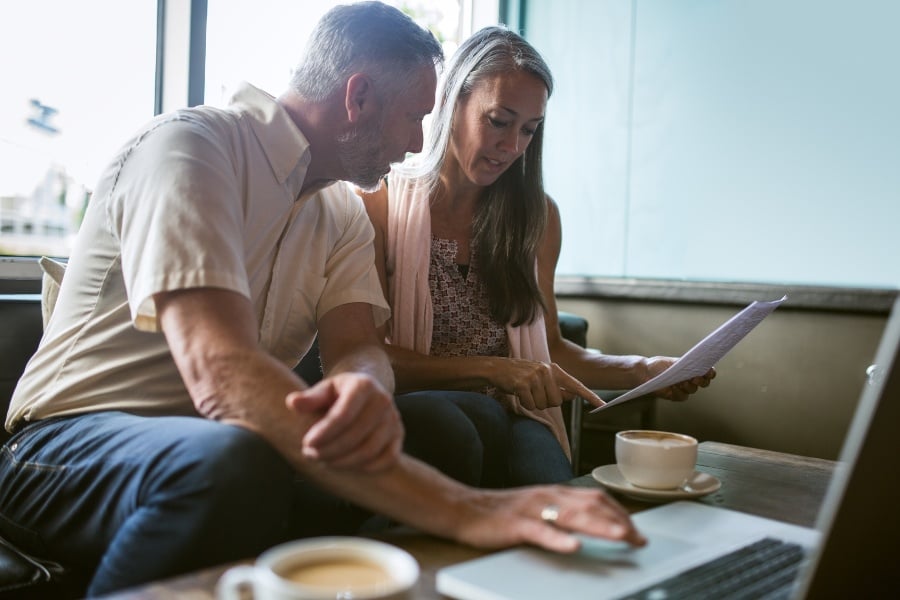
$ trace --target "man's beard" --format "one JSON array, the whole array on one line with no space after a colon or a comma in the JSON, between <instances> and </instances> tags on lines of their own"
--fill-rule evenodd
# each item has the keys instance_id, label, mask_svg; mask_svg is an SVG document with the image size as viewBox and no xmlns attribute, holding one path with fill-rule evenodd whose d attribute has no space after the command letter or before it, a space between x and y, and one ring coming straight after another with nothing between
<instances>
[{"instance_id":1,"label":"man's beard","mask_svg":"<svg viewBox=\"0 0 900 600\"><path fill-rule=\"evenodd\" d=\"M367 128L356 128L345 134L340 135L337 139L337 155L345 175L344 179L358 186L364 191L373 191L379 188L382 179L390 169L390 160L385 157L384 146L385 142L382 118L378 122Z\"/></svg>"}]
</instances>

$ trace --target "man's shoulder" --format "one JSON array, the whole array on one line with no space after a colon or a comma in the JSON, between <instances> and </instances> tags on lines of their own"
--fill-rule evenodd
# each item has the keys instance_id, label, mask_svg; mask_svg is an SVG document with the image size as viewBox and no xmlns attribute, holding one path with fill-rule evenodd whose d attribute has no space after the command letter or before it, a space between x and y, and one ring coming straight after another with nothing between
<instances>
[{"instance_id":1,"label":"man's shoulder","mask_svg":"<svg viewBox=\"0 0 900 600\"><path fill-rule=\"evenodd\" d=\"M228 139L233 136L237 128L240 117L232 112L209 106L194 107L179 109L160 115L150 122L138 136L138 142L146 142L152 140L165 144L172 142L178 147L185 143L190 139L205 140L215 144L222 144Z\"/></svg>"},{"instance_id":2,"label":"man's shoulder","mask_svg":"<svg viewBox=\"0 0 900 600\"><path fill-rule=\"evenodd\" d=\"M362 201L353 191L351 185L344 182L336 182L321 189L306 199L304 209L298 213L298 217L307 222L318 222L317 227L322 227L336 234L356 229L361 218L368 222L368 217Z\"/></svg>"},{"instance_id":3,"label":"man's shoulder","mask_svg":"<svg viewBox=\"0 0 900 600\"><path fill-rule=\"evenodd\" d=\"M362 201L360 197L355 194L352 185L343 181L337 181L319 190L315 195L318 201L329 207L334 211L344 212L347 211L356 211L362 209Z\"/></svg>"}]
</instances>

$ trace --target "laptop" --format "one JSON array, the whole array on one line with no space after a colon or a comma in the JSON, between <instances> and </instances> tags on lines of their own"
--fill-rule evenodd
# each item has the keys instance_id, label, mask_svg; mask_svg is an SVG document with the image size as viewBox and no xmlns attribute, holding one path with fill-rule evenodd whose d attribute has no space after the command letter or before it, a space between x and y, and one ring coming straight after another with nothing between
<instances>
[{"instance_id":1,"label":"laptop","mask_svg":"<svg viewBox=\"0 0 900 600\"><path fill-rule=\"evenodd\" d=\"M712 592L711 598L742 597L824 598L881 597L900 589L900 533L900 299L898 295L878 348L875 362L864 388L814 528L808 528L692 501L678 501L634 514L633 520L649 542L645 548L633 549L621 543L585 538L582 550L574 555L561 555L531 547L515 548L440 569L435 580L439 593L461 600L496 600L634 598L666 599L703 597L706 583L691 592L670 591L667 580L694 578L712 562L718 563L759 546L786 548L794 553L797 568L785 571L786 584L773 597L750 581L739 586L742 594ZM749 579L750 569L741 567L741 573ZM765 558L763 565L776 559Z\"/></svg>"}]
</instances>

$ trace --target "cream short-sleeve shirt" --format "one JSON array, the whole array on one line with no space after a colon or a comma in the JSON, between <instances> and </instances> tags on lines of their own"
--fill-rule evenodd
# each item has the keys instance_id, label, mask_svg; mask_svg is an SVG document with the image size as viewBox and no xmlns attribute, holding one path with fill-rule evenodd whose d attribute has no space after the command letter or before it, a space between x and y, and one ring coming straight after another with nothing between
<instances>
[{"instance_id":1,"label":"cream short-sleeve shirt","mask_svg":"<svg viewBox=\"0 0 900 600\"><path fill-rule=\"evenodd\" d=\"M257 316L261 346L287 365L294 366L313 343L318 319L334 307L355 302L372 304L376 323L384 323L389 313L374 266L373 231L361 201L346 184L338 183L298 199L310 158L309 143L274 98L247 84L239 89L228 108L197 107L158 117L124 146L103 174L93 194L67 268L56 306L42 341L13 394L6 425L10 430L20 421L101 410L123 410L144 414L196 414L157 322L153 294L194 287L217 287L235 291L251 299Z\"/></svg>"}]
</instances>

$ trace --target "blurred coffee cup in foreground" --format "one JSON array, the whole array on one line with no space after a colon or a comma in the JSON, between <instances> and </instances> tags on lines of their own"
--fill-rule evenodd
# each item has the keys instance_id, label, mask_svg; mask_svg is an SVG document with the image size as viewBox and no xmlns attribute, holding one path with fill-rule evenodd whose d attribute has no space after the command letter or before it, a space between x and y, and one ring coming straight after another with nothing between
<instances>
[{"instance_id":1,"label":"blurred coffee cup in foreground","mask_svg":"<svg viewBox=\"0 0 900 600\"><path fill-rule=\"evenodd\" d=\"M246 598L245 591L251 591L254 600L370 600L400 597L414 585L419 575L419 566L412 556L399 548L379 541L352 537L319 537L289 542L275 547L261 554L255 564L233 567L224 573L217 584L217 597L221 600Z\"/></svg>"},{"instance_id":2,"label":"blurred coffee cup in foreground","mask_svg":"<svg viewBox=\"0 0 900 600\"><path fill-rule=\"evenodd\" d=\"M615 439L615 454L618 468L622 476L634 486L657 490L677 488L692 477L697 462L698 444L696 439L687 435L669 432L648 430L627 430L618 432Z\"/></svg>"}]
</instances>

